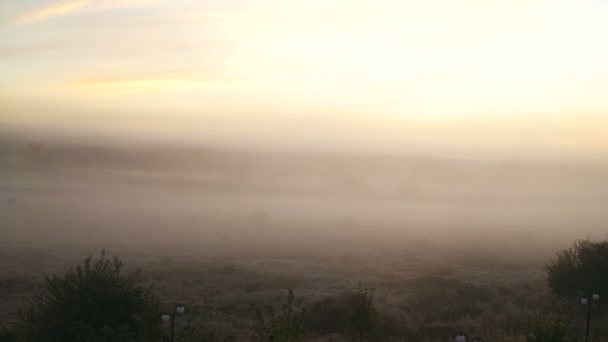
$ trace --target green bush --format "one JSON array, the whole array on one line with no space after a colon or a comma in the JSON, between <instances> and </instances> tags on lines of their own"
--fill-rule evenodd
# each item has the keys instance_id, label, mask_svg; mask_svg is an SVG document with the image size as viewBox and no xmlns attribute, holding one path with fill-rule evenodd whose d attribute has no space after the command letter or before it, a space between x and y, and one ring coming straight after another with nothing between
<instances>
[{"instance_id":1,"label":"green bush","mask_svg":"<svg viewBox=\"0 0 608 342\"><path fill-rule=\"evenodd\" d=\"M595 293L608 294L608 241L594 242L587 240L580 240L575 242L571 248L562 251L558 253L555 260L551 260L549 264L545 267L548 277L548 285L557 296L564 297L573 297L581 295L588 295Z\"/></svg>"},{"instance_id":2,"label":"green bush","mask_svg":"<svg viewBox=\"0 0 608 342\"><path fill-rule=\"evenodd\" d=\"M103 250L100 259L94 263L90 256L80 265L71 269L62 277L55 275L45 277L45 292L35 297L31 306L23 315L17 325L17 331L21 340L32 341L106 341L161 340L160 302L151 287L137 286L137 273L126 275L121 274L122 262L116 257L107 259Z\"/></svg>"}]
</instances>

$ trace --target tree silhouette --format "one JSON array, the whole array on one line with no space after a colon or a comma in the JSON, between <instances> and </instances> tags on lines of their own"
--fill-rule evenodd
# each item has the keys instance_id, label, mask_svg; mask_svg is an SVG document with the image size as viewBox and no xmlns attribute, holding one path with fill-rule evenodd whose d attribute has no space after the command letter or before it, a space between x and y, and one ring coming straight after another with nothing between
<instances>
[{"instance_id":1,"label":"tree silhouette","mask_svg":"<svg viewBox=\"0 0 608 342\"><path fill-rule=\"evenodd\" d=\"M548 285L557 296L564 297L571 297L596 293L608 295L608 241L594 242L587 240L580 240L573 243L572 247L557 253L556 259L552 260L545 268L548 276Z\"/></svg>"}]
</instances>

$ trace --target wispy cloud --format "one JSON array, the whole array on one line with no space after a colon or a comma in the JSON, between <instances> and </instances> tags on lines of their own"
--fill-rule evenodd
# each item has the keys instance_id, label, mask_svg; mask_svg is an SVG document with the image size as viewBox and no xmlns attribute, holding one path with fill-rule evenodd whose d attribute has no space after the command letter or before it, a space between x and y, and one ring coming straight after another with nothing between
<instances>
[{"instance_id":1,"label":"wispy cloud","mask_svg":"<svg viewBox=\"0 0 608 342\"><path fill-rule=\"evenodd\" d=\"M83 12L105 10L115 8L138 7L147 6L158 2L161 0L64 0L27 13L18 18L17 22L21 24L33 23L49 19L54 17L68 15Z\"/></svg>"}]
</instances>

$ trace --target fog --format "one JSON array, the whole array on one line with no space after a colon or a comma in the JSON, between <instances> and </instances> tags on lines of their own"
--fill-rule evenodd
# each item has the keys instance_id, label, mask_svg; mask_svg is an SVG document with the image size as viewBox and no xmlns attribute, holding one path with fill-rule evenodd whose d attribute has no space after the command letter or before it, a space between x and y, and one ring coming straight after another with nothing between
<instances>
[{"instance_id":1,"label":"fog","mask_svg":"<svg viewBox=\"0 0 608 342\"><path fill-rule=\"evenodd\" d=\"M602 237L608 217L602 204L607 198L607 165L600 163L465 160L418 156L412 156L306 152L277 152L192 146L123 146L77 141L49 142L5 141L2 153L2 232L5 239L64 241L94 240L106 244L184 246L225 254L263 253L265 248L283 253L314 253L321 251L380 246L394 248L417 239L465 244L483 238L496 243L508 237L563 241L578 237Z\"/></svg>"},{"instance_id":2,"label":"fog","mask_svg":"<svg viewBox=\"0 0 608 342\"><path fill-rule=\"evenodd\" d=\"M0 0L0 116L0 340L126 341L147 336L169 341L330 342L412 342L447 341L459 331L493 342L537 341L530 332L578 341L592 311L591 341L608 341L608 311L591 309L592 293L586 316L578 295L561 299L560 292L608 292L608 278L594 277L607 273L608 201L608 8L604 1L450 1L125 0ZM95 275L73 286L88 270L85 259L106 262L111 254L125 263L119 278L130 286L101 286L105 277ZM556 272L564 291L550 284L552 266L559 252L581 245L600 247L580 265L567 264ZM55 289L74 300L41 300ZM122 298L107 293L143 285ZM41 302L49 304L47 312L36 314ZM52 282L63 277L65 289Z\"/></svg>"},{"instance_id":3,"label":"fog","mask_svg":"<svg viewBox=\"0 0 608 342\"><path fill-rule=\"evenodd\" d=\"M39 290L43 273L61 273L84 257L105 249L127 261L130 269L143 268L146 282L156 283L165 307L175 302L188 303L188 325L177 328L184 340L216 341L203 332L213 328L215 336L248 341L250 320L256 309L277 302L286 288L295 289L302 306L312 308L306 340L346 340L342 328L327 328L316 320L324 314L319 303L348 295L357 282L375 288L379 320L376 341L439 341L464 327L495 341L514 341L524 335L527 326L514 317L533 317L549 309L543 267L554 254L577 240L606 238L608 165L602 162L461 159L416 155L269 150L196 145L128 144L95 140L27 138L6 135L0 146L0 257L2 289L0 323L10 326L20 311ZM471 292L470 297L444 297L452 291ZM445 304L433 309L426 301L441 297ZM470 313L463 301L472 301L476 313ZM438 318L435 313L447 310L452 316Z\"/></svg>"}]
</instances>

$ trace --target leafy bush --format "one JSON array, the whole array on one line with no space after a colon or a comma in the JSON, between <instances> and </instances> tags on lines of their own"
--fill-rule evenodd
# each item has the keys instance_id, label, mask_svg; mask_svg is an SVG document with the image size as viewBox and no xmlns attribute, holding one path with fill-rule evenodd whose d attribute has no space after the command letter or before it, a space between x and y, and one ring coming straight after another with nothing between
<instances>
[{"instance_id":1,"label":"leafy bush","mask_svg":"<svg viewBox=\"0 0 608 342\"><path fill-rule=\"evenodd\" d=\"M561 297L574 297L582 294L589 295L593 293L597 293L608 294L608 255L608 241L594 242L587 240L580 240L575 242L571 248L559 252L556 259L551 261L545 268L548 276L548 285L555 294Z\"/></svg>"},{"instance_id":2,"label":"leafy bush","mask_svg":"<svg viewBox=\"0 0 608 342\"><path fill-rule=\"evenodd\" d=\"M126 275L121 274L122 262L116 257L107 259L103 250L100 259L94 263L91 256L85 259L83 264L71 269L62 278L55 275L45 277L45 292L35 298L33 303L23 316L17 326L17 330L22 339L29 341L111 341L159 340L161 336L160 323L160 302L151 287L142 287L137 285L137 273Z\"/></svg>"}]
</instances>

